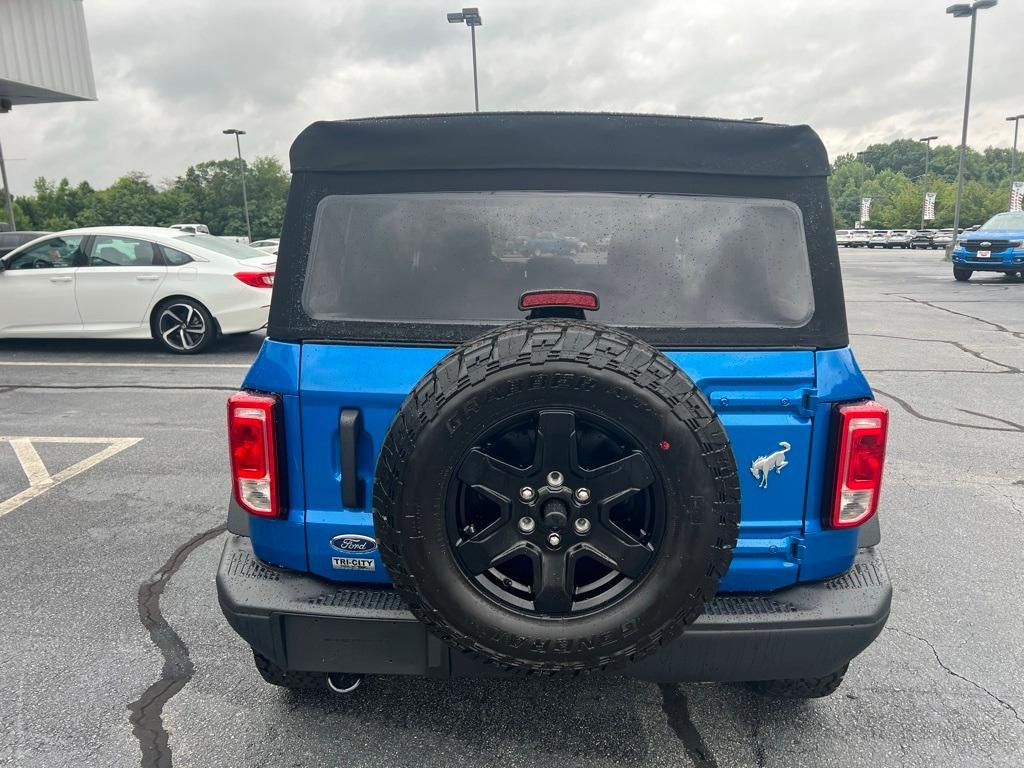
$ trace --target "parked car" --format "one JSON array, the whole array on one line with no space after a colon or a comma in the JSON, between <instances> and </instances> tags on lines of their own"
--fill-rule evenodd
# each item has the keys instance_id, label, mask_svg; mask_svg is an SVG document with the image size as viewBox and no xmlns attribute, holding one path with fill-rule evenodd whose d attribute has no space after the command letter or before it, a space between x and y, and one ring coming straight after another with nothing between
<instances>
[{"instance_id":1,"label":"parked car","mask_svg":"<svg viewBox=\"0 0 1024 768\"><path fill-rule=\"evenodd\" d=\"M1015 275L1024 278L1024 211L997 213L976 230L963 233L952 252L953 272L956 281L968 281L975 271L991 271L1002 272L1008 276Z\"/></svg>"},{"instance_id":2,"label":"parked car","mask_svg":"<svg viewBox=\"0 0 1024 768\"><path fill-rule=\"evenodd\" d=\"M526 253L536 256L547 255L557 255L576 254L582 250L584 244L577 238L570 236L566 236L553 232L539 232L534 237L528 238L525 244Z\"/></svg>"},{"instance_id":3,"label":"parked car","mask_svg":"<svg viewBox=\"0 0 1024 768\"><path fill-rule=\"evenodd\" d=\"M170 225L170 228L193 234L210 234L210 231L206 224L190 223L192 224L176 224Z\"/></svg>"},{"instance_id":4,"label":"parked car","mask_svg":"<svg viewBox=\"0 0 1024 768\"><path fill-rule=\"evenodd\" d=\"M0 231L0 257L2 257L16 248L49 233L42 231Z\"/></svg>"},{"instance_id":5,"label":"parked car","mask_svg":"<svg viewBox=\"0 0 1024 768\"><path fill-rule=\"evenodd\" d=\"M886 247L893 248L909 249L911 246L911 241L916 232L912 230L900 229L896 229L887 231L886 238Z\"/></svg>"},{"instance_id":6,"label":"parked car","mask_svg":"<svg viewBox=\"0 0 1024 768\"><path fill-rule=\"evenodd\" d=\"M99 227L62 231L25 244L0 259L0 338L153 338L169 352L186 354L204 351L217 336L254 331L266 326L274 275L275 257L204 234L193 234L169 228L123 227Z\"/></svg>"},{"instance_id":7,"label":"parked car","mask_svg":"<svg viewBox=\"0 0 1024 768\"><path fill-rule=\"evenodd\" d=\"M888 232L887 230L872 230L868 236L867 247L872 248L878 247L883 248L887 247L889 239Z\"/></svg>"},{"instance_id":8,"label":"parked car","mask_svg":"<svg viewBox=\"0 0 1024 768\"><path fill-rule=\"evenodd\" d=\"M276 256L279 248L280 240L275 238L258 240L249 244L250 247L265 251Z\"/></svg>"},{"instance_id":9,"label":"parked car","mask_svg":"<svg viewBox=\"0 0 1024 768\"><path fill-rule=\"evenodd\" d=\"M806 127L636 115L506 112L315 123L291 146L292 181L268 338L227 409L233 493L217 580L219 603L229 623L252 648L258 672L273 685L352 691L363 673L450 676L510 673L566 676L601 671L660 681L743 681L770 695L807 698L835 692L850 662L878 636L888 616L892 589L879 551L878 502L889 414L875 401L849 347L838 255L828 224L827 155L817 135ZM606 250L581 263L567 253L524 257L495 247L517 232L587 231L596 225L611 233ZM404 169L418 173L412 193Z\"/></svg>"},{"instance_id":10,"label":"parked car","mask_svg":"<svg viewBox=\"0 0 1024 768\"><path fill-rule=\"evenodd\" d=\"M917 230L910 239L910 247L914 249L929 249L934 247L933 240L937 230L933 229Z\"/></svg>"},{"instance_id":11,"label":"parked car","mask_svg":"<svg viewBox=\"0 0 1024 768\"><path fill-rule=\"evenodd\" d=\"M932 244L934 248L945 248L954 242L955 237L953 229L949 228L950 229L940 229L936 231L932 238Z\"/></svg>"},{"instance_id":12,"label":"parked car","mask_svg":"<svg viewBox=\"0 0 1024 768\"><path fill-rule=\"evenodd\" d=\"M845 247L849 248L853 230L836 230L836 238L837 246Z\"/></svg>"},{"instance_id":13,"label":"parked car","mask_svg":"<svg viewBox=\"0 0 1024 768\"><path fill-rule=\"evenodd\" d=\"M849 231L848 245L851 247L867 247L869 230L858 228Z\"/></svg>"}]
</instances>

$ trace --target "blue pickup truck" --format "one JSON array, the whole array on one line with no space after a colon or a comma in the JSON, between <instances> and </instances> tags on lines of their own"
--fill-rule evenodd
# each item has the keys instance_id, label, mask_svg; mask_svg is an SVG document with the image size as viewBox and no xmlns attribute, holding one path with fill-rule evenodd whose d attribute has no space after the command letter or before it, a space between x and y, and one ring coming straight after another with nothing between
<instances>
[{"instance_id":1,"label":"blue pickup truck","mask_svg":"<svg viewBox=\"0 0 1024 768\"><path fill-rule=\"evenodd\" d=\"M1001 272L1008 276L1024 277L1024 211L997 213L977 230L966 232L959 237L952 252L954 278L958 281L968 281L975 271Z\"/></svg>"},{"instance_id":2,"label":"blue pickup truck","mask_svg":"<svg viewBox=\"0 0 1024 768\"><path fill-rule=\"evenodd\" d=\"M259 673L273 685L352 691L364 675L569 675L592 671L658 681L745 682L767 695L816 698L836 691L851 660L873 642L888 618L892 589L879 549L878 505L889 421L850 351L823 145L808 127L664 116L549 113L482 113L319 122L303 131L291 148L292 178L266 341L228 409L232 494L217 587L225 618L252 648ZM524 255L515 244L541 231L589 243L585 258L551 251Z\"/></svg>"}]
</instances>

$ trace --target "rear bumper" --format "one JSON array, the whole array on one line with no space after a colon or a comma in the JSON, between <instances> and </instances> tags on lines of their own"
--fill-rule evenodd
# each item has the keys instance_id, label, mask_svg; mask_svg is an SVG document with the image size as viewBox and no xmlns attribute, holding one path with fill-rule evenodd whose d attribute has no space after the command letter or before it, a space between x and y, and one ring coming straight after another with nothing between
<instances>
[{"instance_id":1,"label":"rear bumper","mask_svg":"<svg viewBox=\"0 0 1024 768\"><path fill-rule=\"evenodd\" d=\"M246 290L253 292L253 296L247 298L249 303L241 303L216 313L216 319L221 332L226 335L231 334L249 332L261 329L267 325L269 314L269 306L272 292L268 289L250 288Z\"/></svg>"},{"instance_id":2,"label":"rear bumper","mask_svg":"<svg viewBox=\"0 0 1024 768\"><path fill-rule=\"evenodd\" d=\"M393 589L340 586L311 576L272 568L254 557L249 538L233 536L226 542L216 579L220 605L231 626L259 653L287 670L385 674L409 674L441 677L497 674L494 669L467 658L430 635ZM877 547L861 549L848 573L825 581L794 586L769 594L717 596L702 616L679 638L654 655L625 669L622 674L647 680L727 682L823 676L837 670L864 650L880 633L889 615L892 588Z\"/></svg>"}]
</instances>

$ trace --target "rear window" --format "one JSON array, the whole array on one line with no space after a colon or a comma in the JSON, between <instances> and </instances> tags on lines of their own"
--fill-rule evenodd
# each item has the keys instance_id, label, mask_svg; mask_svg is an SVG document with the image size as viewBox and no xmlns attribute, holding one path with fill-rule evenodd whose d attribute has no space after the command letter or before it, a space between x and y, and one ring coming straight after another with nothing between
<instances>
[{"instance_id":1,"label":"rear window","mask_svg":"<svg viewBox=\"0 0 1024 768\"><path fill-rule=\"evenodd\" d=\"M804 325L814 312L813 292L801 213L797 205L779 200L671 195L534 192L451 193L326 196L318 205L302 301L309 317L327 321L358 320L382 322L494 324L523 317L516 307L521 292L564 287L597 293L602 308L588 316L603 323L640 327L792 327Z\"/></svg>"}]
</instances>

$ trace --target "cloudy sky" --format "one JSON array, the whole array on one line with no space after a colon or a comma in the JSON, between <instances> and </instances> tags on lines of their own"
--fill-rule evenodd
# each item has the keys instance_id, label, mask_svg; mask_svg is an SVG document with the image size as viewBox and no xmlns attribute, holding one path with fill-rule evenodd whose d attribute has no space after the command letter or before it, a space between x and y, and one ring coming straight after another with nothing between
<instances>
[{"instance_id":1,"label":"cloudy sky","mask_svg":"<svg viewBox=\"0 0 1024 768\"><path fill-rule=\"evenodd\" d=\"M235 150L223 127L245 128L244 153L286 156L290 141L313 120L374 115L472 110L472 78L468 28L446 24L445 12L459 9L457 2L375 0L84 0L99 100L91 103L21 107L0 118L0 130L14 193L28 193L35 176L60 177L104 186L123 173L138 169L157 181L177 175L193 162L229 156ZM880 141L938 133L941 143L958 143L970 21L945 16L946 0L585 0L478 0L485 25L477 31L482 109L616 110L738 117L762 115L769 121L810 124L820 132L832 156ZM979 17L970 144L1009 146L1013 131L1004 116L1024 112L1023 60L1008 43L1024 39L1024 0L1005 0Z\"/></svg>"}]
</instances>

